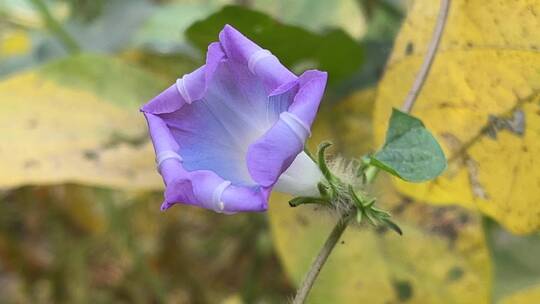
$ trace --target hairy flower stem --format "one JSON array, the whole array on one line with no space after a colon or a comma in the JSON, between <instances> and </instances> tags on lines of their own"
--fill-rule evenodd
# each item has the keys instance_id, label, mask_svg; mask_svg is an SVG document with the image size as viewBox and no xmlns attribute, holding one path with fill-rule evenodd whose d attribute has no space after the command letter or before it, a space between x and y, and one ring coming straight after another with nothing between
<instances>
[{"instance_id":1,"label":"hairy flower stem","mask_svg":"<svg viewBox=\"0 0 540 304\"><path fill-rule=\"evenodd\" d=\"M403 104L402 109L405 112L410 113L424 84L426 80L438 49L444 29L450 8L450 4L451 0L441 0L440 8L433 35L421 68L415 79L414 83ZM345 212L338 221L336 225L327 239L319 253L316 259L311 266L294 299L292 304L300 304L304 303L314 283L324 264L346 228L351 218L351 212ZM371 183L376 177L379 170L372 166L366 169L366 177L367 183Z\"/></svg>"},{"instance_id":2,"label":"hairy flower stem","mask_svg":"<svg viewBox=\"0 0 540 304\"><path fill-rule=\"evenodd\" d=\"M341 237L343 233L347 227L350 220L352 218L350 213L345 213L338 221L323 246L315 260L312 264L308 273L307 273L301 286L297 291L297 293L293 301L293 304L300 304L304 303L317 277L330 254Z\"/></svg>"}]
</instances>

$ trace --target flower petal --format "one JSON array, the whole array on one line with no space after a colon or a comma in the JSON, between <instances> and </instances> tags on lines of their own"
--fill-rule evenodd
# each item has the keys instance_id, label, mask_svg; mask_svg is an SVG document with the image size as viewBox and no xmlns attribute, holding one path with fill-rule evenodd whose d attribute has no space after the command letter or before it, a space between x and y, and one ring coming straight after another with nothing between
<instances>
[{"instance_id":1,"label":"flower petal","mask_svg":"<svg viewBox=\"0 0 540 304\"><path fill-rule=\"evenodd\" d=\"M188 172L183 169L181 161L177 158L172 158L160 159L157 156L158 170L162 176L166 186L165 201L160 209L164 210L168 208L175 202L180 201L189 204L197 205L197 201L194 197ZM164 155L164 153L169 153L173 155L178 152L179 146L172 137L168 128L163 120L157 116L149 113L145 113L151 138L155 149L156 155Z\"/></svg>"},{"instance_id":2,"label":"flower petal","mask_svg":"<svg viewBox=\"0 0 540 304\"><path fill-rule=\"evenodd\" d=\"M202 207L220 212L229 213L243 211L263 211L267 209L267 204L269 193L269 189L265 189L258 186L248 187L230 185L230 183L217 175L214 172L206 170L198 170L189 172L184 169L181 161L177 158L167 158L159 162L159 170L166 186L165 196L165 200L162 206L162 210L167 209L176 203L183 203ZM146 113L147 122L157 155L162 155L166 152L171 152L176 153L178 146L165 123L160 117L152 114Z\"/></svg>"},{"instance_id":3,"label":"flower petal","mask_svg":"<svg viewBox=\"0 0 540 304\"><path fill-rule=\"evenodd\" d=\"M288 111L294 114L303 121L306 126L311 126L317 113L320 102L323 96L327 80L327 73L316 70L308 70L301 75L298 80L300 87L299 93L295 96L294 101L289 108Z\"/></svg>"},{"instance_id":4,"label":"flower petal","mask_svg":"<svg viewBox=\"0 0 540 304\"><path fill-rule=\"evenodd\" d=\"M268 98L261 83L257 78L248 76L247 68L227 59L220 62L206 85L206 94L202 98L171 113L160 115L170 128L174 139L179 145L179 153L183 156L185 169L189 171L202 170L211 170L223 178L236 184L251 185L255 184L247 170L245 158L249 144L261 136L275 121L269 121L267 113L268 107Z\"/></svg>"},{"instance_id":5,"label":"flower petal","mask_svg":"<svg viewBox=\"0 0 540 304\"><path fill-rule=\"evenodd\" d=\"M162 206L162 210L167 209L173 205L179 203L194 205L221 213L232 213L250 211L263 211L267 210L270 189L257 186L248 187L242 186L236 186L218 176L211 171L205 170L200 170L187 173L187 178L179 178L168 184L165 193L165 201Z\"/></svg>"},{"instance_id":6,"label":"flower petal","mask_svg":"<svg viewBox=\"0 0 540 304\"><path fill-rule=\"evenodd\" d=\"M283 84L294 81L298 78L278 61L279 60L268 51L261 48L238 31L229 25L225 25L219 36L220 43L227 57L249 68L251 72L261 78L265 85L268 93L272 91Z\"/></svg>"},{"instance_id":7,"label":"flower petal","mask_svg":"<svg viewBox=\"0 0 540 304\"><path fill-rule=\"evenodd\" d=\"M230 213L246 211L263 211L267 209L267 204L269 196L269 190L256 186L249 187L232 185L231 182L223 179L211 171L206 170L190 171L190 178L195 198L199 201L199 206L222 213Z\"/></svg>"},{"instance_id":8,"label":"flower petal","mask_svg":"<svg viewBox=\"0 0 540 304\"><path fill-rule=\"evenodd\" d=\"M174 84L155 97L141 108L142 112L155 114L168 113L172 112L182 107L185 103L177 89L176 84Z\"/></svg>"},{"instance_id":9,"label":"flower petal","mask_svg":"<svg viewBox=\"0 0 540 304\"><path fill-rule=\"evenodd\" d=\"M186 104L190 104L194 101L203 97L207 89L207 84L214 73L218 65L225 56L219 43L216 42L209 45L207 55L206 64L191 73L185 75L177 80L175 84L171 86L142 107L140 111L155 114L162 114L174 112L182 107Z\"/></svg>"},{"instance_id":10,"label":"flower petal","mask_svg":"<svg viewBox=\"0 0 540 304\"><path fill-rule=\"evenodd\" d=\"M259 187L260 186L252 187L247 187L231 185L222 193L222 200L224 204L224 208L225 212L236 212L253 211L255 212L266 211L268 207L268 202L271 190L271 188Z\"/></svg>"},{"instance_id":11,"label":"flower petal","mask_svg":"<svg viewBox=\"0 0 540 304\"><path fill-rule=\"evenodd\" d=\"M166 185L165 200L161 209L166 209L176 203L190 204L225 213L244 211L266 211L270 192L280 175L288 168L302 150L318 107L326 81L326 74L318 71L308 71L299 78L280 64L276 57L259 47L230 26L226 26L220 34L220 42L212 43L208 49L206 65L185 76L141 108L147 119L156 154L158 169ZM303 186L299 191L313 190Z\"/></svg>"},{"instance_id":12,"label":"flower petal","mask_svg":"<svg viewBox=\"0 0 540 304\"><path fill-rule=\"evenodd\" d=\"M319 106L324 90L326 82L326 73L317 71L307 71L297 80L299 89L287 111L280 114L280 119L259 139L248 147L247 160L247 164L249 172L254 181L265 187L269 187L276 183L281 174L290 166L299 153L303 150L305 142L310 133L310 128ZM284 93L278 88L282 96ZM291 90L295 86L289 86Z\"/></svg>"},{"instance_id":13,"label":"flower petal","mask_svg":"<svg viewBox=\"0 0 540 304\"><path fill-rule=\"evenodd\" d=\"M320 195L318 188L318 185L324 178L317 164L305 152L301 152L295 159L285 172L280 175L278 180L274 185L273 190L291 194L295 196L307 196L316 197Z\"/></svg>"}]
</instances>

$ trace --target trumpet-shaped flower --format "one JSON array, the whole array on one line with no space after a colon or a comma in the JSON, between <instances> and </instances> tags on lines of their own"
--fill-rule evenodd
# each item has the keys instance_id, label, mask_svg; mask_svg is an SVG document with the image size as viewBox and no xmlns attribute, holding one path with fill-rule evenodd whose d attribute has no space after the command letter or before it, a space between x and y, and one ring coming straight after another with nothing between
<instances>
[{"instance_id":1,"label":"trumpet-shaped flower","mask_svg":"<svg viewBox=\"0 0 540 304\"><path fill-rule=\"evenodd\" d=\"M288 70L269 51L262 49L228 24L219 34L219 41L209 45L205 65L179 79L171 86L141 108L146 118L156 154L157 166L166 186L163 210L176 203L190 204L226 213L245 211L263 211L267 209L269 194L274 189L298 195L318 195L317 184L322 176L316 164L303 152L304 144L310 133L310 128L318 109L325 88L327 77L326 73L314 70L307 71L298 77Z\"/></svg>"}]
</instances>

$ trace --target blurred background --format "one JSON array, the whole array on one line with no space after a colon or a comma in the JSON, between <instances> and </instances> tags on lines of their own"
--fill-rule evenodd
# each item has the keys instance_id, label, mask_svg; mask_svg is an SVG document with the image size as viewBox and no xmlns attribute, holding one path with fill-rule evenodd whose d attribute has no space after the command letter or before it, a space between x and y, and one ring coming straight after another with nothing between
<instances>
[{"instance_id":1,"label":"blurred background","mask_svg":"<svg viewBox=\"0 0 540 304\"><path fill-rule=\"evenodd\" d=\"M274 194L268 213L227 216L183 205L161 212L162 182L154 167L154 155L139 107L183 75L204 63L207 44L216 40L219 31L227 22L273 53L296 74L312 67L330 72L328 88L310 143L312 148L325 138L334 141L333 153L357 158L380 145L391 106L399 107L421 63L439 8L438 1L352 0L0 0L0 303L287 303L336 220L331 214L311 208L289 208L286 195ZM454 0L438 58L414 111L439 138L450 160L448 172L438 180L421 186L408 186L385 177L371 190L392 213L406 234L402 237L372 227L350 227L315 284L310 303L540 303L540 203L540 166L533 158L538 153L540 82L540 1Z\"/></svg>"}]
</instances>

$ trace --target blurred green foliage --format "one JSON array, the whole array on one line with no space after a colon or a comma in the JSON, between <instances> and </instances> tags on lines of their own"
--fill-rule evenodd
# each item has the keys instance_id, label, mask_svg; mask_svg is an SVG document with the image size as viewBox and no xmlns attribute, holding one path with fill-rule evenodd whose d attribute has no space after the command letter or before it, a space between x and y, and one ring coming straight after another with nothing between
<instances>
[{"instance_id":1,"label":"blurred green foliage","mask_svg":"<svg viewBox=\"0 0 540 304\"><path fill-rule=\"evenodd\" d=\"M338 82L358 70L363 58L363 51L359 44L355 41L342 30L334 30L321 34L315 34L300 27L282 24L262 13L235 6L228 6L205 20L197 22L187 29L186 36L204 52L209 44L214 41L225 24L229 23L250 38L260 45L264 45L278 57L286 66L290 66L298 73L310 68L317 68L328 72L330 85Z\"/></svg>"}]
</instances>

